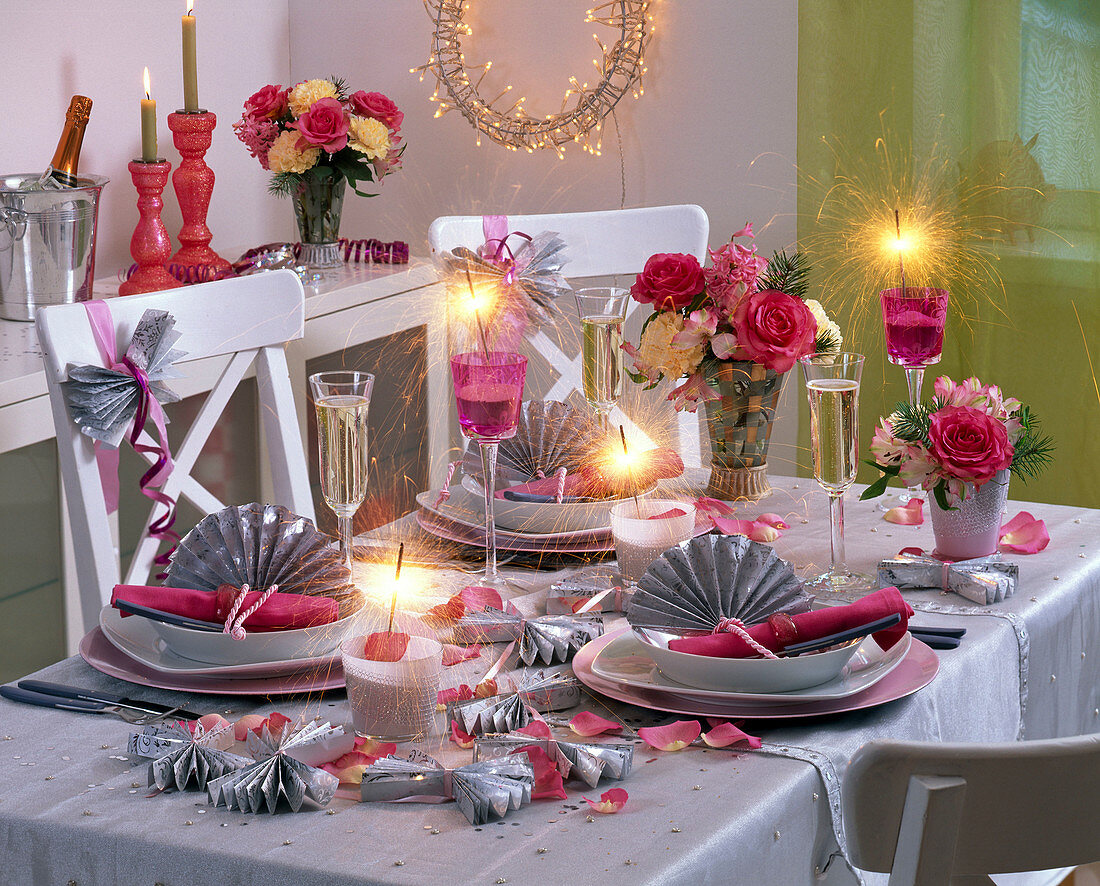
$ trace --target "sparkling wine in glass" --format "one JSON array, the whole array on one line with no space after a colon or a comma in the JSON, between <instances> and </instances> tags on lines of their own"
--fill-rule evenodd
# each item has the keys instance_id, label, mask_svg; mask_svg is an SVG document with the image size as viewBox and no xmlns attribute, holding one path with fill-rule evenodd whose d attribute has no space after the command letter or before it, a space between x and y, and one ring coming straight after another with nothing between
<instances>
[{"instance_id":1,"label":"sparkling wine in glass","mask_svg":"<svg viewBox=\"0 0 1100 886\"><path fill-rule=\"evenodd\" d=\"M875 586L870 576L851 572L845 563L843 494L855 481L857 466L859 386L864 356L852 353L842 353L835 355L816 354L801 359L810 408L812 452L815 479L829 495L831 538L831 569L805 583L808 588L821 591L836 592L869 589Z\"/></svg>"},{"instance_id":2,"label":"sparkling wine in glass","mask_svg":"<svg viewBox=\"0 0 1100 886\"><path fill-rule=\"evenodd\" d=\"M337 371L314 374L309 380L314 399L317 419L321 489L326 503L338 518L341 556L350 571L352 564L352 518L365 499L368 474L368 443L367 420L374 375L355 371Z\"/></svg>"},{"instance_id":3,"label":"sparkling wine in glass","mask_svg":"<svg viewBox=\"0 0 1100 886\"><path fill-rule=\"evenodd\" d=\"M514 436L517 426L525 379L527 361L525 357L510 352L477 351L459 354L451 358L452 377L460 425L464 436L479 443L482 461L485 516L486 567L483 581L487 586L500 588L507 585L498 576L497 565L494 511L497 450L500 441Z\"/></svg>"},{"instance_id":4,"label":"sparkling wine in glass","mask_svg":"<svg viewBox=\"0 0 1100 886\"><path fill-rule=\"evenodd\" d=\"M582 365L584 396L596 412L605 429L609 427L609 415L621 395L623 370L622 331L629 294L627 289L609 287L598 287L576 290L575 296L582 332Z\"/></svg>"}]
</instances>

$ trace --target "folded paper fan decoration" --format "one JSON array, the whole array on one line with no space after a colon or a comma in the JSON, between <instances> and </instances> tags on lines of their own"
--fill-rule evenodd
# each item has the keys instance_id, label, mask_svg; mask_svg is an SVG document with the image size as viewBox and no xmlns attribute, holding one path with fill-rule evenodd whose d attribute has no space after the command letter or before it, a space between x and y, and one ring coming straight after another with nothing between
<instances>
[{"instance_id":1,"label":"folded paper fan decoration","mask_svg":"<svg viewBox=\"0 0 1100 886\"><path fill-rule=\"evenodd\" d=\"M634 743L625 741L599 743L556 741L550 738L533 736L514 732L502 735L492 734L476 739L474 747L475 760L504 758L520 748L532 745L544 749L557 767L563 778L576 777L594 788L602 777L618 780L625 778L633 766Z\"/></svg>"},{"instance_id":2,"label":"folded paper fan decoration","mask_svg":"<svg viewBox=\"0 0 1100 886\"><path fill-rule=\"evenodd\" d=\"M567 661L588 642L601 636L604 630L602 620L597 616L542 616L527 618L518 612L488 609L484 611L468 614L454 624L453 636L456 643L497 642L518 639L520 659L529 666L540 660L546 665Z\"/></svg>"},{"instance_id":3,"label":"folded paper fan decoration","mask_svg":"<svg viewBox=\"0 0 1100 886\"><path fill-rule=\"evenodd\" d=\"M688 541L668 550L649 566L628 606L627 618L631 625L673 632L711 632L723 618L735 618L747 624L754 624L777 612L791 614L808 610L815 597L804 590L790 563L784 560L768 545L753 541L742 535L730 536L705 535Z\"/></svg>"},{"instance_id":4,"label":"folded paper fan decoration","mask_svg":"<svg viewBox=\"0 0 1100 886\"><path fill-rule=\"evenodd\" d=\"M238 588L247 583L252 590L266 590L277 584L279 592L328 596L339 601L341 617L351 614L361 606L361 595L350 580L350 573L328 536L316 529L312 521L293 513L283 506L254 504L231 506L204 518L180 542L167 571L166 586L214 591L225 584Z\"/></svg>"},{"instance_id":5,"label":"folded paper fan decoration","mask_svg":"<svg viewBox=\"0 0 1100 886\"><path fill-rule=\"evenodd\" d=\"M565 710L579 703L581 694L581 683L574 675L566 673L547 673L541 669L534 672L526 672L514 692L455 701L448 706L447 718L458 722L465 734L482 735L488 733L506 733L525 726L532 720L531 710L544 712Z\"/></svg>"},{"instance_id":6,"label":"folded paper fan decoration","mask_svg":"<svg viewBox=\"0 0 1100 886\"><path fill-rule=\"evenodd\" d=\"M231 753L226 750L233 742L233 725L227 722L208 731L201 723L196 723L193 734L186 725L178 722L165 725L149 726L130 736L127 749L130 755L151 758L148 775L148 784L162 790L174 788L180 791L189 789L205 790L208 782L250 765L253 761L248 757Z\"/></svg>"}]
</instances>

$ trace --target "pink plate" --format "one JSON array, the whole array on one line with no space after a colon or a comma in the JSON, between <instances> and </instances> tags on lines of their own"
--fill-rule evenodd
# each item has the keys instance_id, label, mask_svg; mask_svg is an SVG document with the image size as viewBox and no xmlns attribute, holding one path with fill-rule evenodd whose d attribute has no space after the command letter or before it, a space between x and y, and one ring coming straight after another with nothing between
<instances>
[{"instance_id":1,"label":"pink plate","mask_svg":"<svg viewBox=\"0 0 1100 886\"><path fill-rule=\"evenodd\" d=\"M602 538L583 538L579 540L564 540L553 535L540 536L536 535L524 536L497 530L497 548L503 551L526 552L550 554L555 553L577 554L610 552L615 547L609 534ZM484 548L483 534L449 519L422 509L415 514L418 524L429 533L453 542Z\"/></svg>"},{"instance_id":2,"label":"pink plate","mask_svg":"<svg viewBox=\"0 0 1100 886\"><path fill-rule=\"evenodd\" d=\"M603 636L586 644L573 659L573 670L576 676L591 689L614 699L647 708L686 715L764 719L781 719L815 717L873 707L908 696L929 684L938 671L938 658L928 646L914 638L906 656L898 666L881 680L862 692L840 699L769 704L734 701L710 701L685 696L666 688L645 688L608 679L593 672L591 663L604 647L631 630L627 628Z\"/></svg>"},{"instance_id":3,"label":"pink plate","mask_svg":"<svg viewBox=\"0 0 1100 886\"><path fill-rule=\"evenodd\" d=\"M80 654L90 666L103 673L140 685L165 689L222 695L270 695L314 692L345 687L345 682L339 657L329 665L310 671L267 677L254 677L236 679L222 672L215 676L164 673L149 667L131 658L111 644L98 626L82 638L79 648Z\"/></svg>"}]
</instances>

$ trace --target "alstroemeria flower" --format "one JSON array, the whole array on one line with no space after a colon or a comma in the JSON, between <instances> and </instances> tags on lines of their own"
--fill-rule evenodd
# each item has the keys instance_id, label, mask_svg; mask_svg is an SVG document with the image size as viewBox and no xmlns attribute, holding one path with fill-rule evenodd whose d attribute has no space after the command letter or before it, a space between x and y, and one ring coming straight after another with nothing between
<instances>
[{"instance_id":1,"label":"alstroemeria flower","mask_svg":"<svg viewBox=\"0 0 1100 886\"><path fill-rule=\"evenodd\" d=\"M1022 511L1002 527L1000 532L999 549L1009 552L1024 554L1033 554L1044 550L1050 542L1050 537L1044 521L1036 519L1028 512Z\"/></svg>"},{"instance_id":2,"label":"alstroemeria flower","mask_svg":"<svg viewBox=\"0 0 1100 886\"><path fill-rule=\"evenodd\" d=\"M640 350L629 342L623 342L620 347L631 359L631 371L635 373L644 376L649 383L654 383L659 380L661 373L658 367L647 362L643 358Z\"/></svg>"},{"instance_id":3,"label":"alstroemeria flower","mask_svg":"<svg viewBox=\"0 0 1100 886\"><path fill-rule=\"evenodd\" d=\"M532 791L532 800L541 799L567 799L567 794L564 788L563 779L554 762L541 747L530 745L515 749L514 754L522 753L526 754L534 769L535 782Z\"/></svg>"},{"instance_id":4,"label":"alstroemeria flower","mask_svg":"<svg viewBox=\"0 0 1100 886\"><path fill-rule=\"evenodd\" d=\"M776 527L755 521L725 517L714 517L714 526L725 535L744 535L752 540L765 543L772 543L782 535Z\"/></svg>"},{"instance_id":5,"label":"alstroemeria flower","mask_svg":"<svg viewBox=\"0 0 1100 886\"><path fill-rule=\"evenodd\" d=\"M696 372L691 375L681 384L668 394L667 399L674 403L674 408L679 411L686 411L694 413L700 401L717 400L721 399L721 395L708 385L702 373Z\"/></svg>"},{"instance_id":6,"label":"alstroemeria flower","mask_svg":"<svg viewBox=\"0 0 1100 886\"><path fill-rule=\"evenodd\" d=\"M462 646L446 643L443 644L442 666L449 667L470 659L480 656L481 652L481 645Z\"/></svg>"},{"instance_id":7,"label":"alstroemeria flower","mask_svg":"<svg viewBox=\"0 0 1100 886\"><path fill-rule=\"evenodd\" d=\"M612 788L602 794L599 802L595 802L587 798L583 798L593 811L605 814L614 814L621 810L625 805L628 800L628 793L624 789L618 788Z\"/></svg>"},{"instance_id":8,"label":"alstroemeria flower","mask_svg":"<svg viewBox=\"0 0 1100 886\"><path fill-rule=\"evenodd\" d=\"M701 727L698 721L690 720L673 722L660 727L643 727L638 730L638 735L646 744L655 749L667 752L678 751L686 747L700 737Z\"/></svg>"},{"instance_id":9,"label":"alstroemeria flower","mask_svg":"<svg viewBox=\"0 0 1100 886\"><path fill-rule=\"evenodd\" d=\"M401 660L406 653L410 638L407 633L392 631L374 632L367 636L364 646L363 657L368 660L383 662L396 662Z\"/></svg>"},{"instance_id":10,"label":"alstroemeria flower","mask_svg":"<svg viewBox=\"0 0 1100 886\"><path fill-rule=\"evenodd\" d=\"M738 346L737 337L731 332L723 332L713 336L710 341L711 349L717 358L723 360L731 358Z\"/></svg>"},{"instance_id":11,"label":"alstroemeria flower","mask_svg":"<svg viewBox=\"0 0 1100 886\"><path fill-rule=\"evenodd\" d=\"M457 721L451 720L451 729L450 740L463 749L470 749L474 746L475 737L463 731L459 726Z\"/></svg>"},{"instance_id":12,"label":"alstroemeria flower","mask_svg":"<svg viewBox=\"0 0 1100 886\"><path fill-rule=\"evenodd\" d=\"M685 321L684 328L672 337L672 346L686 350L701 345L705 345L711 336L715 335L718 317L706 307L690 313Z\"/></svg>"},{"instance_id":13,"label":"alstroemeria flower","mask_svg":"<svg viewBox=\"0 0 1100 886\"><path fill-rule=\"evenodd\" d=\"M583 711L573 717L568 724L569 728L575 733L583 737L592 737L606 733L619 734L622 730L622 725L591 712Z\"/></svg>"},{"instance_id":14,"label":"alstroemeria flower","mask_svg":"<svg viewBox=\"0 0 1100 886\"><path fill-rule=\"evenodd\" d=\"M922 525L924 521L923 510L923 500L914 496L907 504L893 508L884 513L883 519L889 522L900 525Z\"/></svg>"},{"instance_id":15,"label":"alstroemeria flower","mask_svg":"<svg viewBox=\"0 0 1100 886\"><path fill-rule=\"evenodd\" d=\"M718 722L709 732L701 734L703 741L709 746L715 748L722 748L739 743L745 743L748 748L761 748L761 740L744 732L731 722Z\"/></svg>"}]
</instances>

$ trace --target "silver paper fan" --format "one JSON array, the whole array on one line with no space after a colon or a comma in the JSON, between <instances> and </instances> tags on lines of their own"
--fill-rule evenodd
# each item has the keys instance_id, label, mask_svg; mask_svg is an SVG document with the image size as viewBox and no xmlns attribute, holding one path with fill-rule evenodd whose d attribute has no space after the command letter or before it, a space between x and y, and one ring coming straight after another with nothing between
<instances>
[{"instance_id":1,"label":"silver paper fan","mask_svg":"<svg viewBox=\"0 0 1100 886\"><path fill-rule=\"evenodd\" d=\"M512 754L518 748L533 745L543 748L550 754L563 778L576 777L581 779L591 788L595 788L602 776L619 781L626 777L632 768L634 749L633 743L625 741L598 743L557 741L513 733L502 735L490 734L475 740L474 753L475 760L502 758Z\"/></svg>"},{"instance_id":2,"label":"silver paper fan","mask_svg":"<svg viewBox=\"0 0 1100 886\"><path fill-rule=\"evenodd\" d=\"M340 602L340 617L348 616L360 606L360 597L337 550L331 546L332 539L318 530L309 519L294 514L283 506L253 504L232 506L204 518L183 538L173 554L167 573L166 586L213 591L222 583L240 587L247 582L253 589L264 590L277 583L280 592L329 596Z\"/></svg>"},{"instance_id":3,"label":"silver paper fan","mask_svg":"<svg viewBox=\"0 0 1100 886\"><path fill-rule=\"evenodd\" d=\"M455 622L452 632L453 642L461 644L518 640L520 658L530 667L538 658L546 665L567 661L588 642L602 636L604 628L601 618L595 615L571 615L526 617L517 612L505 612L489 608L483 611L471 613Z\"/></svg>"},{"instance_id":4,"label":"silver paper fan","mask_svg":"<svg viewBox=\"0 0 1100 886\"><path fill-rule=\"evenodd\" d=\"M226 748L233 743L232 725L226 724L220 728L206 732L200 724L196 724L194 733L180 723L151 726L131 735L128 744L128 754L151 758L148 775L148 784L162 790L173 788L180 791L188 789L205 790L208 782L251 764L250 758L228 752Z\"/></svg>"},{"instance_id":5,"label":"silver paper fan","mask_svg":"<svg viewBox=\"0 0 1100 886\"><path fill-rule=\"evenodd\" d=\"M627 610L627 619L631 625L673 632L712 631L722 618L736 618L747 624L759 623L775 612L793 613L807 611L815 597L804 590L790 563L780 558L770 546L753 541L742 535L728 536L704 535L671 548L650 565L640 581Z\"/></svg>"},{"instance_id":6,"label":"silver paper fan","mask_svg":"<svg viewBox=\"0 0 1100 886\"><path fill-rule=\"evenodd\" d=\"M211 804L258 814L265 808L272 814L284 803L297 813L307 798L319 806L328 805L339 785L338 778L323 770L306 764L294 758L289 752L329 740L341 728L325 724L311 723L294 732L286 730L278 738L272 737L266 725L261 736L251 732L248 737L249 750L257 760L247 766L210 781L207 788Z\"/></svg>"},{"instance_id":7,"label":"silver paper fan","mask_svg":"<svg viewBox=\"0 0 1100 886\"><path fill-rule=\"evenodd\" d=\"M447 718L458 722L463 731L470 735L483 735L489 733L509 732L526 726L531 720L531 714L528 706L518 693L471 699L454 703L448 707Z\"/></svg>"},{"instance_id":8,"label":"silver paper fan","mask_svg":"<svg viewBox=\"0 0 1100 886\"><path fill-rule=\"evenodd\" d=\"M525 401L521 407L515 436L501 442L498 451L497 474L500 481L525 482L542 477L549 477L563 467L572 474L578 471L590 460L589 454L606 436L591 409L578 409L566 403L555 401ZM463 458L463 472L481 481L482 465L477 447L471 447Z\"/></svg>"}]
</instances>

